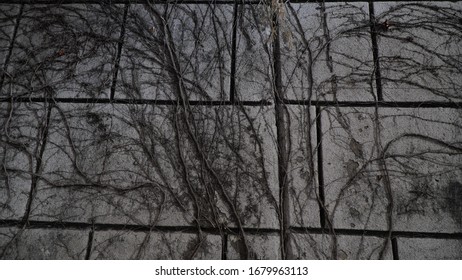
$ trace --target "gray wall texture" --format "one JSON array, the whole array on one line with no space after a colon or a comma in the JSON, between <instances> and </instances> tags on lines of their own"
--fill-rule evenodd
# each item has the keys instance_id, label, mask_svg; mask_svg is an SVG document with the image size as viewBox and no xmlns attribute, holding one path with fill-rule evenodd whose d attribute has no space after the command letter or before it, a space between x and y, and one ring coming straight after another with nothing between
<instances>
[{"instance_id":1,"label":"gray wall texture","mask_svg":"<svg viewBox=\"0 0 462 280\"><path fill-rule=\"evenodd\" d=\"M0 1L0 259L462 259L462 2L370 2L302 1L293 2L191 1L166 3L151 1Z\"/></svg>"}]
</instances>

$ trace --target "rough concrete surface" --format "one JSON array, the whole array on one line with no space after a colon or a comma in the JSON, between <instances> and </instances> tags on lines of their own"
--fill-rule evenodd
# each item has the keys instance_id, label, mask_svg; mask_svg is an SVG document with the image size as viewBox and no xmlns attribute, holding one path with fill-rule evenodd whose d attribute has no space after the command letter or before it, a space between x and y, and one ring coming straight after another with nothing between
<instances>
[{"instance_id":1,"label":"rough concrete surface","mask_svg":"<svg viewBox=\"0 0 462 280\"><path fill-rule=\"evenodd\" d=\"M462 74L460 70L460 47L461 43L460 18L461 2L439 2L419 1L414 3L410 2L398 2L376 3L375 8L375 13L378 20L384 22L378 34L379 54L382 72L382 81L385 99L392 101L422 101L426 100L435 101L461 101L460 91Z\"/></svg>"},{"instance_id":2,"label":"rough concrete surface","mask_svg":"<svg viewBox=\"0 0 462 280\"><path fill-rule=\"evenodd\" d=\"M432 260L439 259L458 260L462 259L460 253L462 249L462 242L459 240L437 239L418 238L398 238L398 245L400 249L400 259L420 260L423 259Z\"/></svg>"},{"instance_id":3,"label":"rough concrete surface","mask_svg":"<svg viewBox=\"0 0 462 280\"><path fill-rule=\"evenodd\" d=\"M356 1L236 2L166 3L158 1L102 1L98 3L11 4L0 0L0 259L438 259L462 259L462 221L462 2L428 1Z\"/></svg>"},{"instance_id":4,"label":"rough concrete surface","mask_svg":"<svg viewBox=\"0 0 462 280\"><path fill-rule=\"evenodd\" d=\"M274 259L281 259L281 254L280 237L276 234L252 234L248 236L250 250L250 254L249 259L263 260ZM234 259L240 259L245 258L243 246L243 242L237 237L233 236L228 239L227 255L227 259L233 260Z\"/></svg>"},{"instance_id":5,"label":"rough concrete surface","mask_svg":"<svg viewBox=\"0 0 462 280\"><path fill-rule=\"evenodd\" d=\"M314 260L318 259L322 260L327 259L336 259L345 260L358 259L362 260L379 259L392 259L391 244L386 238L373 237L369 236L358 236L338 235L334 237L326 234L310 234L298 233L294 235L292 240L293 244L292 259L309 259Z\"/></svg>"},{"instance_id":6,"label":"rough concrete surface","mask_svg":"<svg viewBox=\"0 0 462 280\"><path fill-rule=\"evenodd\" d=\"M374 67L369 20L368 6L367 2L351 3L333 3L320 4L312 3L287 5L284 10L285 15L281 25L282 68L284 81L284 90L288 99L302 100L306 99L313 100L369 101L375 99L373 76Z\"/></svg>"},{"instance_id":7,"label":"rough concrete surface","mask_svg":"<svg viewBox=\"0 0 462 280\"><path fill-rule=\"evenodd\" d=\"M2 249L0 252L2 259L48 259L52 260L59 259L84 259L87 249L88 230L56 229L23 229L3 227L0 232L0 242Z\"/></svg>"},{"instance_id":8,"label":"rough concrete surface","mask_svg":"<svg viewBox=\"0 0 462 280\"><path fill-rule=\"evenodd\" d=\"M200 235L180 232L176 233L137 232L127 231L101 231L94 235L91 259L193 259L219 259L221 256L221 237L216 235Z\"/></svg>"},{"instance_id":9,"label":"rough concrete surface","mask_svg":"<svg viewBox=\"0 0 462 280\"><path fill-rule=\"evenodd\" d=\"M233 17L233 5L184 4L167 6L163 5L153 5L152 9L141 5L134 6L128 11L125 40L121 56L119 80L117 91L118 95L129 98L158 99L171 99L176 100L180 98L171 87L170 82L172 78L169 67L172 60L177 61L177 66L182 73L187 90L185 95L191 100L222 100L229 99L231 59L231 40ZM168 30L159 26L165 14L168 26ZM171 42L172 46L166 46L163 42L165 35ZM175 56L171 56L171 50L176 52Z\"/></svg>"}]
</instances>

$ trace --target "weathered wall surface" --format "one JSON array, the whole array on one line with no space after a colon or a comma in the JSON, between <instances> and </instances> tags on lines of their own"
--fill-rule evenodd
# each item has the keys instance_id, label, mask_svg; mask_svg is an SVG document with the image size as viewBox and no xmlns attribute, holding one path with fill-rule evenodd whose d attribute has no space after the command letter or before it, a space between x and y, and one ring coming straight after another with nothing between
<instances>
[{"instance_id":1,"label":"weathered wall surface","mask_svg":"<svg viewBox=\"0 0 462 280\"><path fill-rule=\"evenodd\" d=\"M60 1L60 5L0 1L0 172L0 259L433 259L462 259L462 2L311 2L276 4L218 1L208 4L191 1L166 4L138 1L128 4L87 4L83 1Z\"/></svg>"}]
</instances>

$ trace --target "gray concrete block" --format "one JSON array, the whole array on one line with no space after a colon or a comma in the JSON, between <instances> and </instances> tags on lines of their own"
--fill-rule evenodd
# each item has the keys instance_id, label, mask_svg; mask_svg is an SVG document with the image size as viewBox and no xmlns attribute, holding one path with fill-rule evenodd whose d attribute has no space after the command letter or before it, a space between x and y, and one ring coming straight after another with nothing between
<instances>
[{"instance_id":1,"label":"gray concrete block","mask_svg":"<svg viewBox=\"0 0 462 280\"><path fill-rule=\"evenodd\" d=\"M462 228L462 156L461 152L462 132L462 116L460 110L446 108L384 109L380 109L383 140L383 147L386 160L386 167L390 182L394 200L394 229L406 231L453 232L460 232Z\"/></svg>"},{"instance_id":2,"label":"gray concrete block","mask_svg":"<svg viewBox=\"0 0 462 280\"><path fill-rule=\"evenodd\" d=\"M290 252L289 259L308 259L317 260L328 259L332 258L331 238L327 235L321 234L291 234Z\"/></svg>"},{"instance_id":3,"label":"gray concrete block","mask_svg":"<svg viewBox=\"0 0 462 280\"><path fill-rule=\"evenodd\" d=\"M43 145L44 133L46 131L47 105L39 103L0 103L0 122L2 129L0 136L0 219L21 219L25 213L27 203L33 183L32 177L37 173L37 167L40 151Z\"/></svg>"},{"instance_id":4,"label":"gray concrete block","mask_svg":"<svg viewBox=\"0 0 462 280\"><path fill-rule=\"evenodd\" d=\"M237 47L236 52L236 99L244 101L269 100L273 99L273 86L274 76L272 73L273 56L272 41L275 35L271 26L271 13L269 7L265 5L240 5L238 8L237 33L236 43Z\"/></svg>"},{"instance_id":5,"label":"gray concrete block","mask_svg":"<svg viewBox=\"0 0 462 280\"><path fill-rule=\"evenodd\" d=\"M290 209L290 225L299 226L316 227L320 225L319 208L318 178L317 153L315 115L314 107L292 105L287 107L290 119L290 130L287 135L290 135L290 147L288 173L288 178L290 201L289 205Z\"/></svg>"},{"instance_id":6,"label":"gray concrete block","mask_svg":"<svg viewBox=\"0 0 462 280\"><path fill-rule=\"evenodd\" d=\"M190 202L187 198L187 191L178 186L180 179L174 174L175 163L165 149L172 148L165 142L172 140L172 126L167 126L168 108L159 108L152 111L150 106L129 106L61 104L53 112L49 142L43 158L43 176L47 179L40 183L32 207L32 219L87 222L93 221L107 223L154 224L185 225L192 221L193 213ZM184 204L182 212L181 208L180 203Z\"/></svg>"},{"instance_id":7,"label":"gray concrete block","mask_svg":"<svg viewBox=\"0 0 462 280\"><path fill-rule=\"evenodd\" d=\"M391 242L387 242L387 240L383 238L367 236L360 236L338 235L334 238L330 235L320 234L293 234L291 242L291 258L296 259L309 259L322 260L329 259L352 260L388 259L392 259Z\"/></svg>"},{"instance_id":8,"label":"gray concrete block","mask_svg":"<svg viewBox=\"0 0 462 280\"><path fill-rule=\"evenodd\" d=\"M380 66L384 96L385 100L396 101L460 101L462 97L460 92L462 88L462 77L460 66L462 62L460 46L462 44L459 27L462 10L462 2L438 2L420 1L418 2L398 2L374 3L374 7L377 18L377 22L379 30L378 37Z\"/></svg>"},{"instance_id":9,"label":"gray concrete block","mask_svg":"<svg viewBox=\"0 0 462 280\"><path fill-rule=\"evenodd\" d=\"M25 153L19 150L6 147L0 147L0 161L2 165L0 172L0 218L5 219L21 219L26 211L26 207L30 192L32 182L30 172L33 166L28 160L30 159Z\"/></svg>"},{"instance_id":10,"label":"gray concrete block","mask_svg":"<svg viewBox=\"0 0 462 280\"><path fill-rule=\"evenodd\" d=\"M300 100L330 100L363 101L375 99L374 67L369 22L368 3L317 3L287 4L283 10L281 17L281 44L283 83L286 98Z\"/></svg>"},{"instance_id":11,"label":"gray concrete block","mask_svg":"<svg viewBox=\"0 0 462 280\"><path fill-rule=\"evenodd\" d=\"M460 193L461 172L460 137L461 133L460 114L456 109L436 109L426 108L407 109L381 108L376 115L373 109L338 109L326 110L323 114L323 142L326 202L330 216L337 228L364 228L385 230L390 228L406 231L457 232L461 229Z\"/></svg>"},{"instance_id":12,"label":"gray concrete block","mask_svg":"<svg viewBox=\"0 0 462 280\"><path fill-rule=\"evenodd\" d=\"M381 139L378 130L380 128L374 108L326 108L322 113L322 130L323 134L322 141L323 155L325 200L329 218L337 228L367 229L388 230L387 216L387 207L389 203L386 190L383 184L382 174L377 159L380 153Z\"/></svg>"},{"instance_id":13,"label":"gray concrete block","mask_svg":"<svg viewBox=\"0 0 462 280\"><path fill-rule=\"evenodd\" d=\"M193 100L229 100L231 57L231 43L233 15L233 5L196 4L192 5L180 4L171 5L131 5L126 25L126 35L121 60L121 65L116 97L123 98L166 99L176 100L182 98ZM184 94L178 91L178 80L180 76L184 89Z\"/></svg>"},{"instance_id":14,"label":"gray concrete block","mask_svg":"<svg viewBox=\"0 0 462 280\"><path fill-rule=\"evenodd\" d=\"M108 6L102 5L25 5L14 46L10 64L7 70L10 75L6 82L14 89L7 95L18 96L90 97L107 97L112 83L115 58L122 20L123 6L119 5Z\"/></svg>"},{"instance_id":15,"label":"gray concrete block","mask_svg":"<svg viewBox=\"0 0 462 280\"><path fill-rule=\"evenodd\" d=\"M14 28L16 23L19 12L20 5L15 5L1 4L0 9L0 64L1 70L0 75L4 75L5 68L4 65L10 46L12 42L14 32ZM0 96L5 94L1 93Z\"/></svg>"},{"instance_id":16,"label":"gray concrete block","mask_svg":"<svg viewBox=\"0 0 462 280\"><path fill-rule=\"evenodd\" d=\"M421 238L398 238L399 258L405 260L462 260L462 240L452 239L443 239Z\"/></svg>"},{"instance_id":17,"label":"gray concrete block","mask_svg":"<svg viewBox=\"0 0 462 280\"><path fill-rule=\"evenodd\" d=\"M281 258L280 237L276 234L262 234L258 235L252 234L246 234L246 242L249 248L249 259L264 260L275 260ZM242 238L237 236L229 236L228 242L227 253L227 259L234 260L243 259L245 258L243 244Z\"/></svg>"},{"instance_id":18,"label":"gray concrete block","mask_svg":"<svg viewBox=\"0 0 462 280\"><path fill-rule=\"evenodd\" d=\"M125 231L114 231L99 231L95 233L93 243L91 259L161 259L182 260L193 259L200 260L221 259L221 237L217 235L202 235L186 233L167 233L153 232L149 233Z\"/></svg>"},{"instance_id":19,"label":"gray concrete block","mask_svg":"<svg viewBox=\"0 0 462 280\"><path fill-rule=\"evenodd\" d=\"M61 105L54 111L48 145L43 158L43 175L46 179L41 181L33 202L32 219L74 221L112 223L159 225L193 225L197 223L209 227L234 226L279 227L276 212L278 207L277 156L274 144L275 130L271 107L235 107L229 106L207 107L189 107L186 113L174 106L126 105Z\"/></svg>"},{"instance_id":20,"label":"gray concrete block","mask_svg":"<svg viewBox=\"0 0 462 280\"><path fill-rule=\"evenodd\" d=\"M29 229L7 228L0 228L0 253L1 259L22 259L45 260L72 259L84 259L86 253L89 235L87 230L53 229Z\"/></svg>"}]
</instances>

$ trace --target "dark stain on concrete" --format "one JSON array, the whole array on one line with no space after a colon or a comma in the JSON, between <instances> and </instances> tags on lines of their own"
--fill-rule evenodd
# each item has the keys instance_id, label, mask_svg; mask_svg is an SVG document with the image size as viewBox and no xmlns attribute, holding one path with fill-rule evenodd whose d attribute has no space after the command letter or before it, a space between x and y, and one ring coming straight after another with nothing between
<instances>
[{"instance_id":1,"label":"dark stain on concrete","mask_svg":"<svg viewBox=\"0 0 462 280\"><path fill-rule=\"evenodd\" d=\"M448 211L451 215L454 220L462 230L462 183L454 181L450 181L448 185L446 191L446 202Z\"/></svg>"},{"instance_id":2,"label":"dark stain on concrete","mask_svg":"<svg viewBox=\"0 0 462 280\"><path fill-rule=\"evenodd\" d=\"M351 150L355 155L357 157L362 159L363 157L362 145L357 141L353 138L351 138L349 145L349 146Z\"/></svg>"},{"instance_id":3,"label":"dark stain on concrete","mask_svg":"<svg viewBox=\"0 0 462 280\"><path fill-rule=\"evenodd\" d=\"M348 176L349 180L350 179L356 176L357 171L359 167L359 164L356 162L350 159L346 164L346 168Z\"/></svg>"}]
</instances>

